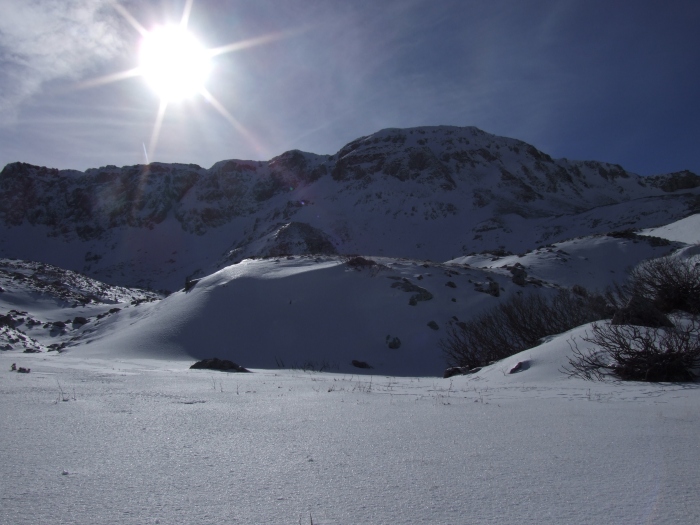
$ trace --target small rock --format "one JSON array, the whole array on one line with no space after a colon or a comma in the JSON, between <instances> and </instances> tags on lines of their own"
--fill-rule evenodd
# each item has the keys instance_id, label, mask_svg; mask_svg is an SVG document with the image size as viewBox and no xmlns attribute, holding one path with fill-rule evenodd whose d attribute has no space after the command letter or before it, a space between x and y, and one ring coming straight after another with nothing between
<instances>
[{"instance_id":1,"label":"small rock","mask_svg":"<svg viewBox=\"0 0 700 525\"><path fill-rule=\"evenodd\" d=\"M399 338L395 337L391 338L391 336L387 335L386 340L387 346L391 349L397 349L401 346L401 342Z\"/></svg>"},{"instance_id":2,"label":"small rock","mask_svg":"<svg viewBox=\"0 0 700 525\"><path fill-rule=\"evenodd\" d=\"M359 256L356 256L349 259L346 263L349 267L357 269L362 269L360 268L367 267L375 266L378 264L373 260L364 258Z\"/></svg>"},{"instance_id":3,"label":"small rock","mask_svg":"<svg viewBox=\"0 0 700 525\"><path fill-rule=\"evenodd\" d=\"M510 369L509 374L512 374L526 370L529 368L529 361L525 360L527 361L522 361L517 363L514 367Z\"/></svg>"},{"instance_id":4,"label":"small rock","mask_svg":"<svg viewBox=\"0 0 700 525\"><path fill-rule=\"evenodd\" d=\"M352 359L351 363L353 367L364 369L372 369L373 367L366 362L363 361L353 360Z\"/></svg>"},{"instance_id":5,"label":"small rock","mask_svg":"<svg viewBox=\"0 0 700 525\"><path fill-rule=\"evenodd\" d=\"M434 321L431 321L427 323L427 326L434 330L439 330L439 328L438 324Z\"/></svg>"},{"instance_id":6,"label":"small rock","mask_svg":"<svg viewBox=\"0 0 700 525\"><path fill-rule=\"evenodd\" d=\"M190 369L207 369L231 372L250 372L250 371L239 365L229 360L224 360L216 358L211 358L209 359L204 359L197 362L190 366Z\"/></svg>"},{"instance_id":7,"label":"small rock","mask_svg":"<svg viewBox=\"0 0 700 525\"><path fill-rule=\"evenodd\" d=\"M458 375L462 375L465 373L464 371L466 367L461 367L455 366L457 367L450 367L446 369L445 370L443 374L443 378L449 378Z\"/></svg>"},{"instance_id":8,"label":"small rock","mask_svg":"<svg viewBox=\"0 0 700 525\"><path fill-rule=\"evenodd\" d=\"M499 297L500 295L500 288L497 282L493 281L490 281L489 284L488 288L485 292L495 297Z\"/></svg>"},{"instance_id":9,"label":"small rock","mask_svg":"<svg viewBox=\"0 0 700 525\"><path fill-rule=\"evenodd\" d=\"M469 369L469 367L460 367L452 367L448 368L444 371L443 378L447 378L452 377L456 375L470 375L480 371L483 367L476 367Z\"/></svg>"},{"instance_id":10,"label":"small rock","mask_svg":"<svg viewBox=\"0 0 700 525\"><path fill-rule=\"evenodd\" d=\"M523 286L526 284L527 272L521 267L516 266L510 269L510 271L512 274L512 282L519 286Z\"/></svg>"}]
</instances>

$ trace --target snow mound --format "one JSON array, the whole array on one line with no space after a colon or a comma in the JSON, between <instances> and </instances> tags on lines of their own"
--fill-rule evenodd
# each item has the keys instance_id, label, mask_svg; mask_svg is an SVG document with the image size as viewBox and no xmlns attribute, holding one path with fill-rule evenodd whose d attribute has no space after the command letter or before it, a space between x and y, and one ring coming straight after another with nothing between
<instances>
[{"instance_id":1,"label":"snow mound","mask_svg":"<svg viewBox=\"0 0 700 525\"><path fill-rule=\"evenodd\" d=\"M520 289L505 275L496 275L486 270L458 268L416 261L375 258L376 265L358 267L339 257L289 257L275 259L246 260L201 279L188 291L179 291L159 302L123 311L100 322L98 329L70 352L84 357L151 358L188 360L215 357L231 360L247 368L309 368L348 373L366 372L396 375L441 376L446 364L438 344L449 326L491 306ZM372 369L358 369L351 361L367 362ZM495 289L499 297L485 291Z\"/></svg>"}]
</instances>

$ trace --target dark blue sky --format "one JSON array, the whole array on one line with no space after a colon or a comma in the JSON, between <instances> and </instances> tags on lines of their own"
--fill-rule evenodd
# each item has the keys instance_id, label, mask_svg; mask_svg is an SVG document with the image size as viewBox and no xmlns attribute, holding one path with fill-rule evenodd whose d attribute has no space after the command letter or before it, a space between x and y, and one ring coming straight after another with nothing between
<instances>
[{"instance_id":1,"label":"dark blue sky","mask_svg":"<svg viewBox=\"0 0 700 525\"><path fill-rule=\"evenodd\" d=\"M332 154L349 141L383 128L442 124L479 127L487 132L523 139L553 156L608 161L644 175L687 169L700 173L700 2L692 1L502 0L485 1L359 0L194 0L188 28L209 48L268 35L278 35L272 42L216 56L206 89L238 123L236 127L202 96L168 106L152 161L196 163L206 167L223 158L268 159L290 149ZM75 89L89 80L136 67L140 34L105 0L38 0L33 3L0 1L0 165L19 160L53 167L83 169L110 164L144 163L160 100L139 77L85 89ZM186 0L121 1L144 28L180 20Z\"/></svg>"}]
</instances>

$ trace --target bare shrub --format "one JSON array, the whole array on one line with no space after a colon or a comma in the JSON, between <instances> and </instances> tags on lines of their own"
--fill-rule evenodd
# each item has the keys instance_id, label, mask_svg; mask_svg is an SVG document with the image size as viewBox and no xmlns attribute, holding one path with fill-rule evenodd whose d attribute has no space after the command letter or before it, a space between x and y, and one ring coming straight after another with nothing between
<instances>
[{"instance_id":1,"label":"bare shrub","mask_svg":"<svg viewBox=\"0 0 700 525\"><path fill-rule=\"evenodd\" d=\"M542 294L516 295L485 313L468 322L454 324L447 328L447 337L440 341L440 346L449 365L472 368L485 365L493 361L499 360L535 346L546 336L561 333L580 325L605 318L608 313L604 300L599 296L591 294L580 295L567 290L561 290L556 295L548 297Z\"/></svg>"},{"instance_id":2,"label":"bare shrub","mask_svg":"<svg viewBox=\"0 0 700 525\"><path fill-rule=\"evenodd\" d=\"M623 380L648 381L652 382L669 381L692 381L696 379L700 360L700 341L697 334L699 324L696 320L675 328L648 328L631 325L593 324L592 335L588 335L582 339L596 346L592 349L581 350L575 342L570 342L574 355L568 359L570 364L562 370L569 375L591 380L601 380L608 376L614 376Z\"/></svg>"},{"instance_id":3,"label":"bare shrub","mask_svg":"<svg viewBox=\"0 0 700 525\"><path fill-rule=\"evenodd\" d=\"M700 314L700 261L697 257L688 259L669 257L664 257L644 261L630 271L628 280L624 283L615 283L606 289L604 296L606 302L616 311L625 308L635 296L649 300L661 313L670 313L676 309L694 315Z\"/></svg>"},{"instance_id":4,"label":"bare shrub","mask_svg":"<svg viewBox=\"0 0 700 525\"><path fill-rule=\"evenodd\" d=\"M675 257L663 257L644 261L631 270L628 282L624 285L617 285L608 291L606 298L618 307L624 306L632 296L637 295L648 299L662 312L667 313L678 310L693 314L700 314L700 262L695 258L684 259Z\"/></svg>"}]
</instances>

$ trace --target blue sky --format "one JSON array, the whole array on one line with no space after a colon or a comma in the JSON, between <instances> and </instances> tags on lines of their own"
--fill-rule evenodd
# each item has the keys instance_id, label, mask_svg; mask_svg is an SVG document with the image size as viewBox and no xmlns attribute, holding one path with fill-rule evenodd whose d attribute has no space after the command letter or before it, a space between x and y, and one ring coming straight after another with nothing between
<instances>
[{"instance_id":1,"label":"blue sky","mask_svg":"<svg viewBox=\"0 0 700 525\"><path fill-rule=\"evenodd\" d=\"M383 128L440 125L476 126L490 133L523 139L555 157L612 162L644 175L688 169L700 174L700 1L499 0L193 0L188 28L208 48L274 35L267 43L216 56L206 88L237 125L201 96L168 105L151 161L194 163L207 167L224 158L266 160L290 149L333 154L349 141ZM0 0L0 165L16 161L79 170L111 164L122 165L145 163L144 147L150 144L160 100L141 77L84 88L90 80L136 67L141 34L106 0ZM122 1L121 5L147 30L163 23L180 21L187 0Z\"/></svg>"}]
</instances>

